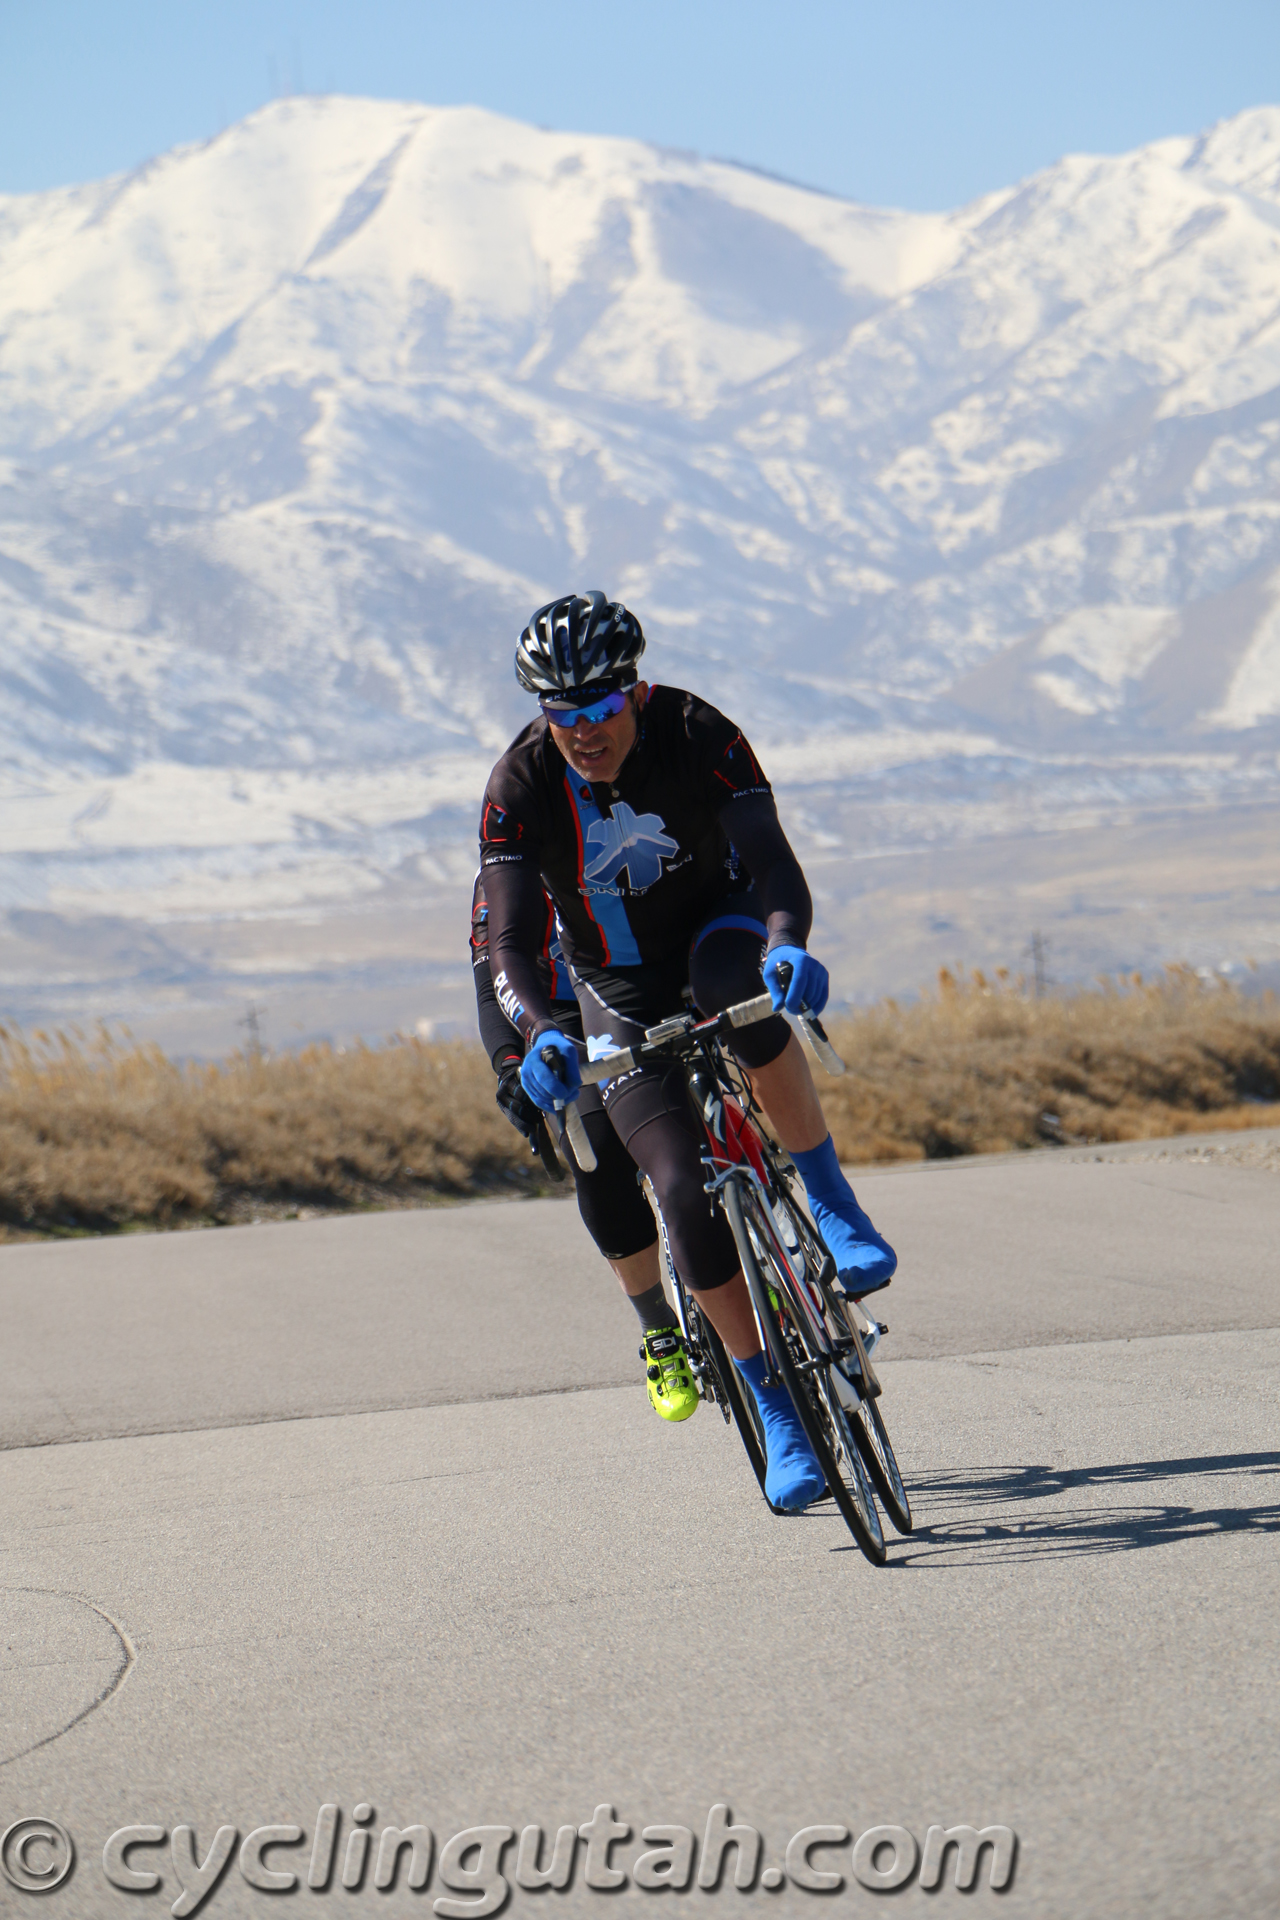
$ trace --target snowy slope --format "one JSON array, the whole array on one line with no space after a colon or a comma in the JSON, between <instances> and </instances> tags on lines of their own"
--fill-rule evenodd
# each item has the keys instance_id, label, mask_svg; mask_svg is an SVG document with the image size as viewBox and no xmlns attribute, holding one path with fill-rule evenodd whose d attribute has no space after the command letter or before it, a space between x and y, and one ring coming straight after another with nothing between
<instances>
[{"instance_id":1,"label":"snowy slope","mask_svg":"<svg viewBox=\"0 0 1280 1920\"><path fill-rule=\"evenodd\" d=\"M176 150L127 177L0 202L0 872L10 904L140 917L304 911L395 890L424 858L442 887L461 883L478 780L526 711L508 668L515 632L534 604L572 586L603 586L635 606L651 636L655 677L703 686L750 726L819 847L850 805L888 841L1025 826L1029 774L1047 816L1117 804L1228 802L1273 790L1280 733L1280 113L1270 108L1117 158L1075 157L960 212L928 216L867 209L735 167L627 142L538 131L476 110L312 97L275 103L206 145Z\"/></svg>"}]
</instances>

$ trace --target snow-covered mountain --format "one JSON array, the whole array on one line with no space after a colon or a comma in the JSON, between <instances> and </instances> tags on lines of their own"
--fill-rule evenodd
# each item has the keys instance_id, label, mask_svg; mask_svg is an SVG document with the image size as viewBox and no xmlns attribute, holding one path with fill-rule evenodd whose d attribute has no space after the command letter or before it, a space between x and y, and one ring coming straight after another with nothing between
<instances>
[{"instance_id":1,"label":"snow-covered mountain","mask_svg":"<svg viewBox=\"0 0 1280 1920\"><path fill-rule=\"evenodd\" d=\"M146 978L179 998L232 981L356 976L393 950L439 963L434 999L446 1005L482 774L528 708L509 675L514 636L533 605L571 587L605 586L645 621L655 678L702 687L751 728L849 958L846 986L882 984L853 904L869 883L849 857L1005 839L1015 868L1029 831L1269 801L1280 762L1280 113L1272 107L1117 158L1076 157L954 214L871 210L738 167L628 142L539 131L477 110L309 97L275 103L205 145L178 149L125 178L0 202L0 844L13 1004L36 1005L34 974L72 1004L90 979ZM902 894L949 936L936 878ZM1097 960L1138 956L1129 934L1080 951Z\"/></svg>"}]
</instances>

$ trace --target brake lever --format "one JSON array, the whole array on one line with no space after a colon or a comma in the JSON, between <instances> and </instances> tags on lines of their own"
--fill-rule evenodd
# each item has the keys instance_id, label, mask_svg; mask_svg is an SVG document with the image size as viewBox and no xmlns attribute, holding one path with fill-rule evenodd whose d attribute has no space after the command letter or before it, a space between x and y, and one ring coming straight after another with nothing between
<instances>
[{"instance_id":1,"label":"brake lever","mask_svg":"<svg viewBox=\"0 0 1280 1920\"><path fill-rule=\"evenodd\" d=\"M838 1077L846 1073L846 1064L832 1046L819 1018L803 1006L796 1017L814 1055L832 1077ZM781 961L776 970L776 976L785 996L793 976L793 968L789 962Z\"/></svg>"},{"instance_id":2,"label":"brake lever","mask_svg":"<svg viewBox=\"0 0 1280 1920\"><path fill-rule=\"evenodd\" d=\"M831 1044L817 1016L801 1013L800 1023L810 1046L816 1057L832 1077L839 1077L847 1071L846 1064Z\"/></svg>"},{"instance_id":3,"label":"brake lever","mask_svg":"<svg viewBox=\"0 0 1280 1920\"><path fill-rule=\"evenodd\" d=\"M540 1115L538 1124L532 1137L532 1146L549 1177L558 1182L564 1182L565 1170L556 1154L545 1115Z\"/></svg>"},{"instance_id":4,"label":"brake lever","mask_svg":"<svg viewBox=\"0 0 1280 1920\"><path fill-rule=\"evenodd\" d=\"M582 1172L596 1171L598 1163L582 1123L575 1099L555 1102L555 1111L563 1116L562 1124L574 1158ZM562 1064L555 1051L548 1046L540 1049L539 1056L542 1063L563 1083Z\"/></svg>"}]
</instances>

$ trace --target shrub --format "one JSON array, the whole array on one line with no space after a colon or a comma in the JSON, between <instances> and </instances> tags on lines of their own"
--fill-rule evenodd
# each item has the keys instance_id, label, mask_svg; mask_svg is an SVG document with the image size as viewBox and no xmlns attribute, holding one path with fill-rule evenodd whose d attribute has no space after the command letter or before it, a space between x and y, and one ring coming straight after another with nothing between
<instances>
[{"instance_id":1,"label":"shrub","mask_svg":"<svg viewBox=\"0 0 1280 1920\"><path fill-rule=\"evenodd\" d=\"M1067 997L1028 998L1020 982L942 972L937 994L904 1007L890 1000L833 1026L831 1037L851 1069L839 1080L818 1077L837 1150L845 1160L872 1161L1013 1150L1050 1142L1134 1140L1202 1130L1256 1126L1280 1120L1280 1016L1272 996L1253 1000L1180 967L1147 984L1136 975Z\"/></svg>"},{"instance_id":2,"label":"shrub","mask_svg":"<svg viewBox=\"0 0 1280 1920\"><path fill-rule=\"evenodd\" d=\"M378 1049L316 1047L271 1058L242 1053L216 1065L182 1065L152 1046L119 1042L103 1029L94 1039L0 1029L0 1221L32 1231L104 1231L136 1223L174 1225L242 1218L256 1209L414 1204L438 1198L550 1191L526 1144L497 1110L489 1064L477 1044L399 1040ZM1029 999L1018 982L942 974L937 994L903 1007L890 1000L832 1026L832 1039L850 1065L843 1079L816 1075L837 1148L845 1161L886 1161L1027 1148L1053 1141L1115 1141L1280 1122L1280 1015L1272 998L1251 1000L1179 968L1148 985L1135 977L1066 998Z\"/></svg>"}]
</instances>

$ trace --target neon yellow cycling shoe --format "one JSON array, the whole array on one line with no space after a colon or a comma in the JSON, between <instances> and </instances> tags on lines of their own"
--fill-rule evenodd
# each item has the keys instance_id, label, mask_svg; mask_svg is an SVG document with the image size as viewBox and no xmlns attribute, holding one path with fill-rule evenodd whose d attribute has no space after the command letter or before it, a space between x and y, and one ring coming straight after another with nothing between
<instances>
[{"instance_id":1,"label":"neon yellow cycling shoe","mask_svg":"<svg viewBox=\"0 0 1280 1920\"><path fill-rule=\"evenodd\" d=\"M649 1402L663 1419L674 1422L685 1420L697 1410L700 1398L690 1370L682 1336L676 1327L647 1331L639 1351L640 1358L646 1363Z\"/></svg>"}]
</instances>

